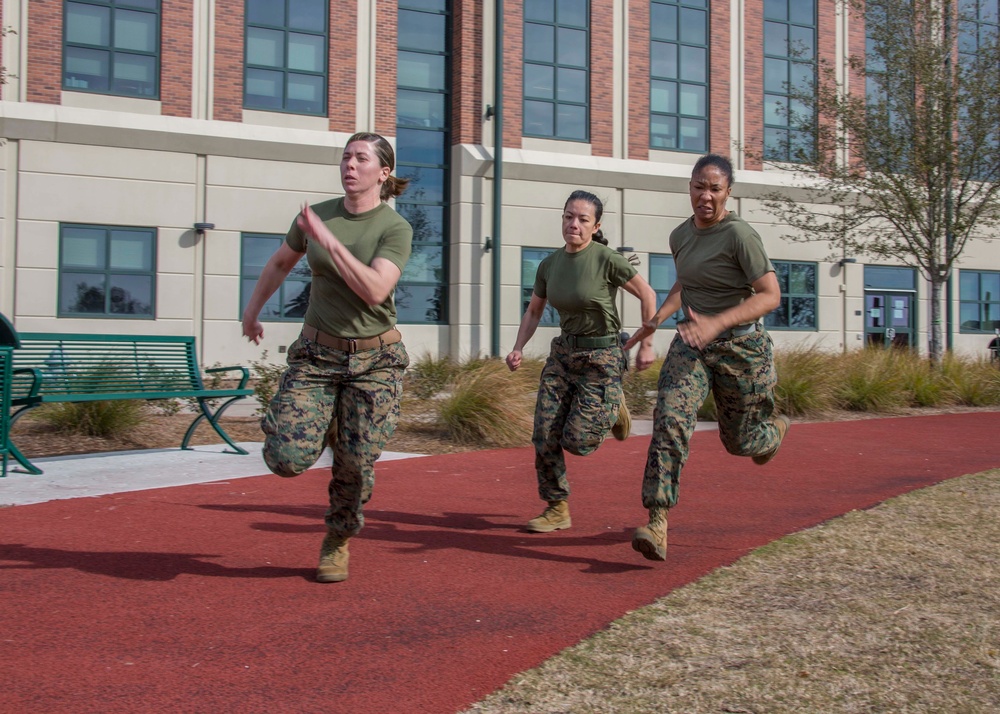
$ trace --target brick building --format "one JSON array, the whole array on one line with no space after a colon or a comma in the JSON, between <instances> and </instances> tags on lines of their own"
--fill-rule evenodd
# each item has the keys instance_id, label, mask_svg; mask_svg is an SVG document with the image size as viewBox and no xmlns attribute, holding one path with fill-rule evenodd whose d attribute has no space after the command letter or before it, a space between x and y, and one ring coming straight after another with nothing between
<instances>
[{"instance_id":1,"label":"brick building","mask_svg":"<svg viewBox=\"0 0 1000 714\"><path fill-rule=\"evenodd\" d=\"M814 73L817 62L865 52L864 23L828 0L503 0L500 23L495 1L422 0L1 0L2 62L7 74L0 103L2 238L0 252L0 308L20 330L196 335L204 363L256 360L265 347L273 361L296 336L308 291L308 270L296 270L266 310L266 340L260 348L241 339L240 315L261 267L282 238L301 203L339 195L338 158L348 135L374 129L396 142L400 174L413 180L395 206L415 225L414 254L396 293L401 327L411 354L505 354L512 344L538 261L561 244L559 215L566 196L576 187L591 190L605 201L604 229L612 245L639 258L640 270L662 296L674 281L667 235L691 211L686 191L691 164L708 150L733 156L738 181L729 206L756 226L779 273L785 301L766 321L778 346L807 343L838 351L892 338L926 351L929 287L911 267L836 260L829 245L788 241L760 203L761 193L783 184L782 172L761 166L738 146L777 156L792 131L776 109L793 81ZM952 296L951 338L959 351L982 353L1000 318L1000 254L980 241L967 248ZM550 315L528 349L541 355L558 327ZM502 123L501 192L494 188L497 119ZM639 325L638 301L623 298L625 324ZM668 323L656 339L661 352L674 333ZM504 58L497 72L498 37Z\"/></svg>"}]
</instances>

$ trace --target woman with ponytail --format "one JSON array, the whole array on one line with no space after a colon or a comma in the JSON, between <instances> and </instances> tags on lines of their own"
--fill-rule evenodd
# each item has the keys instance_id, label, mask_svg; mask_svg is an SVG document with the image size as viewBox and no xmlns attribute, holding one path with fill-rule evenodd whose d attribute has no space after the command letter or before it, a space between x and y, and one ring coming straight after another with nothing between
<instances>
[{"instance_id":1,"label":"woman with ponytail","mask_svg":"<svg viewBox=\"0 0 1000 714\"><path fill-rule=\"evenodd\" d=\"M322 543L317 578L318 582L340 582L348 576L348 540L364 526L362 507L370 498L374 481L374 465L398 420L403 374L410 361L396 326L394 291L411 252L412 227L385 202L402 193L408 181L393 176L394 153L388 141L375 133L358 133L348 140L339 166L345 196L301 208L284 241L262 271L243 317L243 335L258 345L264 335L258 314L303 255L307 256L312 275L309 304L300 337L288 348L288 367L261 423L265 436L263 455L268 467L279 476L293 477L312 467L328 443L334 452L326 518L327 533Z\"/></svg>"},{"instance_id":2,"label":"woman with ponytail","mask_svg":"<svg viewBox=\"0 0 1000 714\"><path fill-rule=\"evenodd\" d=\"M622 324L616 305L619 287L639 298L643 322L651 318L656 310L656 293L622 254L610 248L600 228L604 205L596 195L577 189L567 199L562 216L564 247L545 258L537 269L533 293L518 331L514 347L505 360L512 371L520 367L523 349L534 333L548 301L558 311L562 333L552 340L550 352L542 372L536 405L533 436L539 497L548 504L542 514L526 523L530 532L548 532L571 527L568 504L569 490L563 451L578 455L591 454L611 432L617 440L625 440L630 433L630 417L623 398L622 377L628 366L620 335ZM636 369L643 370L653 362L652 334L641 342L636 359Z\"/></svg>"}]
</instances>

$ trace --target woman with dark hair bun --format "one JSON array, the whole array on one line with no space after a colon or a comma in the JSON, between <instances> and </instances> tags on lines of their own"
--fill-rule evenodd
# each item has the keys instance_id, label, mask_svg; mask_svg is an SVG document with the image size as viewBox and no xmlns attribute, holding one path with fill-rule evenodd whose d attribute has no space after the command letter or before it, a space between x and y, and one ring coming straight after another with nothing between
<instances>
[{"instance_id":1,"label":"woman with dark hair bun","mask_svg":"<svg viewBox=\"0 0 1000 714\"><path fill-rule=\"evenodd\" d=\"M628 362L621 341L621 321L616 305L619 287L639 298L643 320L651 319L656 307L656 293L622 254L608 247L600 227L604 206L596 195L578 189L566 201L562 216L563 248L544 258L537 270L533 293L519 328L515 344L506 361L512 372L521 366L523 348L535 332L548 301L558 311L562 333L552 340L549 355L542 372L536 405L533 438L539 497L548 504L541 514L526 524L530 532L548 532L571 527L568 499L570 492L563 451L582 456L593 452L611 432L620 441L630 434L630 417L622 394L622 378ZM645 369L653 362L652 335L642 341L636 360L636 369Z\"/></svg>"},{"instance_id":2,"label":"woman with dark hair bun","mask_svg":"<svg viewBox=\"0 0 1000 714\"><path fill-rule=\"evenodd\" d=\"M263 269L243 316L243 335L259 345L264 331L259 319L260 311L304 254L313 276L302 333L288 349L288 367L262 421L265 463L275 474L293 478L313 466L329 442L334 455L325 523L328 531L322 543L316 578L319 582L341 582L348 577L348 542L364 525L362 507L370 498L374 482L374 465L398 420L403 374L410 361L396 325L394 290L411 252L412 226L385 202L402 193L408 181L393 176L394 155L390 142L375 133L358 133L348 139L339 165L345 196L301 208L282 244Z\"/></svg>"},{"instance_id":3,"label":"woman with dark hair bun","mask_svg":"<svg viewBox=\"0 0 1000 714\"><path fill-rule=\"evenodd\" d=\"M648 452L642 488L643 505L648 509L649 523L635 531L631 545L648 560L665 560L667 545L667 511L677 503L680 472L688 456L688 445L697 420L697 412L710 392L714 395L720 437L728 452L750 458L762 466L774 457L790 424L786 416L773 416L776 378L770 338L759 320L780 304L780 286L757 231L725 207L734 182L732 164L727 158L709 153L696 161L688 188L694 215L675 229L669 239L678 279L652 319L645 322L625 346L650 337L664 320L682 308L685 313L660 371L653 433Z\"/></svg>"}]
</instances>

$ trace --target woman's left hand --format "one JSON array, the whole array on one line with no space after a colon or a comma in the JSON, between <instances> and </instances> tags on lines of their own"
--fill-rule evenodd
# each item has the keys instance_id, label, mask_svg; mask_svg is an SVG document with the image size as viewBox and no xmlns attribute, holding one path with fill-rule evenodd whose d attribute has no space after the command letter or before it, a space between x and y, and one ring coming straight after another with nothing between
<instances>
[{"instance_id":1,"label":"woman's left hand","mask_svg":"<svg viewBox=\"0 0 1000 714\"><path fill-rule=\"evenodd\" d=\"M653 362L655 358L655 354L652 345L648 345L644 343L640 345L640 346L635 359L635 366L637 371L641 371L647 369Z\"/></svg>"},{"instance_id":2,"label":"woman's left hand","mask_svg":"<svg viewBox=\"0 0 1000 714\"><path fill-rule=\"evenodd\" d=\"M722 332L724 328L718 317L714 315L701 315L689 307L687 311L687 320L678 323L677 329L683 341L689 346L702 350Z\"/></svg>"}]
</instances>

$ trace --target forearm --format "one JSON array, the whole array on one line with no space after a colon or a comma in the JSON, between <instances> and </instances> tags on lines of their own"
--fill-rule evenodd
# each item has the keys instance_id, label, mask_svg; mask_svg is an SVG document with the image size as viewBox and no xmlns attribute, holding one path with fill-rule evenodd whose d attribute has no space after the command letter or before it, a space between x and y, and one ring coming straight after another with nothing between
<instances>
[{"instance_id":1,"label":"forearm","mask_svg":"<svg viewBox=\"0 0 1000 714\"><path fill-rule=\"evenodd\" d=\"M523 351L524 346L529 342L536 330L541 318L540 314L534 314L530 311L527 311L524 316L519 327L514 346L512 351Z\"/></svg>"},{"instance_id":2,"label":"forearm","mask_svg":"<svg viewBox=\"0 0 1000 714\"><path fill-rule=\"evenodd\" d=\"M366 265L360 261L339 241L334 240L331 245L326 246L343 279L351 290L364 300L368 305L378 305L386 300L396 283L396 279L391 279L370 266Z\"/></svg>"}]
</instances>

